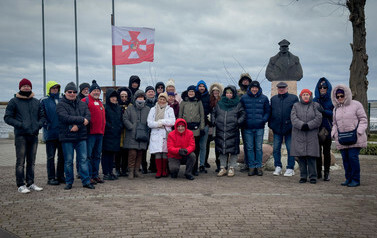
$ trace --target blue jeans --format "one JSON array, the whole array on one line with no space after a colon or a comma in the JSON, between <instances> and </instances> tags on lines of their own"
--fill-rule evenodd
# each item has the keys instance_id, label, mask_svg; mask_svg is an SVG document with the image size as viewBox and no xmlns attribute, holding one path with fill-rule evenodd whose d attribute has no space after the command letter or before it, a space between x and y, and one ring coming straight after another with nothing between
<instances>
[{"instance_id":1,"label":"blue jeans","mask_svg":"<svg viewBox=\"0 0 377 238\"><path fill-rule=\"evenodd\" d=\"M200 143L199 141L200 147L200 166L204 166L205 162L207 146L208 134L209 126L206 126L204 127L205 135L200 137Z\"/></svg>"},{"instance_id":2,"label":"blue jeans","mask_svg":"<svg viewBox=\"0 0 377 238\"><path fill-rule=\"evenodd\" d=\"M244 142L246 147L248 160L249 168L261 168L262 166L262 162L263 152L262 147L263 143L264 129L245 129L244 132L245 142Z\"/></svg>"},{"instance_id":3,"label":"blue jeans","mask_svg":"<svg viewBox=\"0 0 377 238\"><path fill-rule=\"evenodd\" d=\"M96 134L92 135L88 135L87 144L87 155L89 162L89 173L91 178L93 179L99 177L99 167L101 159L102 146L103 136L102 134Z\"/></svg>"},{"instance_id":4,"label":"blue jeans","mask_svg":"<svg viewBox=\"0 0 377 238\"><path fill-rule=\"evenodd\" d=\"M291 134L286 135L282 135L274 134L273 137L273 148L274 166L276 167L278 166L282 168L281 157L281 150L283 139L284 138L285 139L285 143L288 155L287 167L285 168L290 169L294 169L295 162L295 158L292 156L290 156L291 135Z\"/></svg>"},{"instance_id":5,"label":"blue jeans","mask_svg":"<svg viewBox=\"0 0 377 238\"><path fill-rule=\"evenodd\" d=\"M76 159L79 161L80 171L81 180L83 185L89 184L90 182L88 163L87 156L87 149L86 140L80 140L82 141L71 143L73 142L62 142L62 147L64 155L64 168L66 180L66 184L73 184L74 180L73 160L74 156L74 150L76 150Z\"/></svg>"},{"instance_id":6,"label":"blue jeans","mask_svg":"<svg viewBox=\"0 0 377 238\"><path fill-rule=\"evenodd\" d=\"M342 156L345 173L345 177L349 182L354 181L358 183L360 183L360 170L359 155L361 148L350 148L348 149L344 149L340 150Z\"/></svg>"},{"instance_id":7,"label":"blue jeans","mask_svg":"<svg viewBox=\"0 0 377 238\"><path fill-rule=\"evenodd\" d=\"M16 182L18 187L25 185L25 173L24 169L25 163L26 158L26 182L28 187L34 183L34 172L36 155L38 143L38 137L34 135L16 135L15 138L16 160Z\"/></svg>"}]
</instances>

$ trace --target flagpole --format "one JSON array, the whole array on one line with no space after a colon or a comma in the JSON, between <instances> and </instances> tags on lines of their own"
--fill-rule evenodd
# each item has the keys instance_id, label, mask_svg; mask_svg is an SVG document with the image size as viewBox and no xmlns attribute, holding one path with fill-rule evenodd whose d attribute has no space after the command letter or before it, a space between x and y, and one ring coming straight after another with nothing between
<instances>
[{"instance_id":1,"label":"flagpole","mask_svg":"<svg viewBox=\"0 0 377 238\"><path fill-rule=\"evenodd\" d=\"M46 77L45 60L45 32L44 15L44 0L42 0L42 32L43 56L43 96L47 95L46 94Z\"/></svg>"},{"instance_id":2,"label":"flagpole","mask_svg":"<svg viewBox=\"0 0 377 238\"><path fill-rule=\"evenodd\" d=\"M78 48L77 31L77 13L76 0L74 0L74 8L75 24L75 45L76 61L76 84L78 88L79 85L79 78L78 61Z\"/></svg>"},{"instance_id":3,"label":"flagpole","mask_svg":"<svg viewBox=\"0 0 377 238\"><path fill-rule=\"evenodd\" d=\"M114 5L114 0L112 0L112 10L111 21L111 25L114 26L115 24L115 20ZM116 86L116 66L114 65L112 66L113 86ZM113 50L112 53L114 53Z\"/></svg>"}]
</instances>

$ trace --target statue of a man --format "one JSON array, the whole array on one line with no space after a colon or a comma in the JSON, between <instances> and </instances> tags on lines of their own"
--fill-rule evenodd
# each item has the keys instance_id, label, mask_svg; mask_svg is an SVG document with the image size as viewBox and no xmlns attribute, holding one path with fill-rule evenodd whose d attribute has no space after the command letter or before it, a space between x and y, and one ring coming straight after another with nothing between
<instances>
[{"instance_id":1,"label":"statue of a man","mask_svg":"<svg viewBox=\"0 0 377 238\"><path fill-rule=\"evenodd\" d=\"M270 60L265 73L266 78L270 81L299 81L303 76L303 71L298 57L289 52L289 48L290 42L284 39L278 43L280 47L280 52L274 56L270 58Z\"/></svg>"}]
</instances>

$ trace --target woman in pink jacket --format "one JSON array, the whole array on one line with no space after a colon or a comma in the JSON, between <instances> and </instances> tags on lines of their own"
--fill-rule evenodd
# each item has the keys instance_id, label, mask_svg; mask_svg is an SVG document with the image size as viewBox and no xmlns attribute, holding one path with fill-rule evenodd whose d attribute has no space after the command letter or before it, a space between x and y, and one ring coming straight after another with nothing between
<instances>
[{"instance_id":1,"label":"woman in pink jacket","mask_svg":"<svg viewBox=\"0 0 377 238\"><path fill-rule=\"evenodd\" d=\"M349 87L342 85L337 85L332 91L331 96L334 107L333 118L333 126L331 135L335 140L337 148L341 152L345 173L346 181L341 184L342 186L355 187L360 185L360 172L359 153L362 148L367 146L367 140L366 131L368 123L365 111L361 103L352 99L352 93ZM356 143L349 145L343 145L339 143L338 132L347 132L357 129L357 139Z\"/></svg>"}]
</instances>

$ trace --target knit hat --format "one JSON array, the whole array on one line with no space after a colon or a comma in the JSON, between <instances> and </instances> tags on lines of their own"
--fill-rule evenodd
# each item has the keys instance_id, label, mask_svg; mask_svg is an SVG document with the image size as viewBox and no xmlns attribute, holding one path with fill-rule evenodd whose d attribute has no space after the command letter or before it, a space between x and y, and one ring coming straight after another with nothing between
<instances>
[{"instance_id":1,"label":"knit hat","mask_svg":"<svg viewBox=\"0 0 377 238\"><path fill-rule=\"evenodd\" d=\"M96 83L96 80L94 80L93 79L92 84L89 89L89 93L91 93L93 90L98 89L101 91L101 90L100 86Z\"/></svg>"},{"instance_id":2,"label":"knit hat","mask_svg":"<svg viewBox=\"0 0 377 238\"><path fill-rule=\"evenodd\" d=\"M175 96L175 93L173 92L167 92L167 95L170 96Z\"/></svg>"},{"instance_id":3,"label":"knit hat","mask_svg":"<svg viewBox=\"0 0 377 238\"><path fill-rule=\"evenodd\" d=\"M166 85L165 83L166 88L170 86L171 86L175 87L175 83L174 79L169 79L166 83Z\"/></svg>"},{"instance_id":4,"label":"knit hat","mask_svg":"<svg viewBox=\"0 0 377 238\"><path fill-rule=\"evenodd\" d=\"M311 96L312 96L312 92L308 89L303 89L300 94L300 98L302 95L302 94L307 93Z\"/></svg>"},{"instance_id":5,"label":"knit hat","mask_svg":"<svg viewBox=\"0 0 377 238\"><path fill-rule=\"evenodd\" d=\"M145 92L149 92L147 91L151 90L155 91L155 88L152 86L148 86L145 88Z\"/></svg>"},{"instance_id":6,"label":"knit hat","mask_svg":"<svg viewBox=\"0 0 377 238\"><path fill-rule=\"evenodd\" d=\"M187 92L188 91L192 90L195 91L196 87L197 86L191 85L187 88Z\"/></svg>"},{"instance_id":7,"label":"knit hat","mask_svg":"<svg viewBox=\"0 0 377 238\"><path fill-rule=\"evenodd\" d=\"M77 88L74 82L71 82L67 84L64 90L64 92L66 92L70 90L75 91L77 92Z\"/></svg>"},{"instance_id":8,"label":"knit hat","mask_svg":"<svg viewBox=\"0 0 377 238\"><path fill-rule=\"evenodd\" d=\"M138 97L143 96L145 100L146 96L145 92L141 90L137 90L134 95L134 97L135 101Z\"/></svg>"},{"instance_id":9,"label":"knit hat","mask_svg":"<svg viewBox=\"0 0 377 238\"><path fill-rule=\"evenodd\" d=\"M165 92L161 93L160 93L158 97L158 100L160 97L164 97L167 101L168 99L168 94Z\"/></svg>"},{"instance_id":10,"label":"knit hat","mask_svg":"<svg viewBox=\"0 0 377 238\"><path fill-rule=\"evenodd\" d=\"M260 83L257 81L252 81L249 86L250 88L255 87L260 88Z\"/></svg>"},{"instance_id":11,"label":"knit hat","mask_svg":"<svg viewBox=\"0 0 377 238\"><path fill-rule=\"evenodd\" d=\"M335 96L336 95L341 93L342 94L344 94L344 90L342 89L338 89L337 88Z\"/></svg>"},{"instance_id":12,"label":"knit hat","mask_svg":"<svg viewBox=\"0 0 377 238\"><path fill-rule=\"evenodd\" d=\"M20 90L22 86L27 85L29 85L32 89L32 84L28 79L24 78L19 82L19 88Z\"/></svg>"},{"instance_id":13,"label":"knit hat","mask_svg":"<svg viewBox=\"0 0 377 238\"><path fill-rule=\"evenodd\" d=\"M79 86L80 92L84 91L83 90L83 89L88 88L90 88L90 84L85 82L83 84L82 82Z\"/></svg>"}]
</instances>

